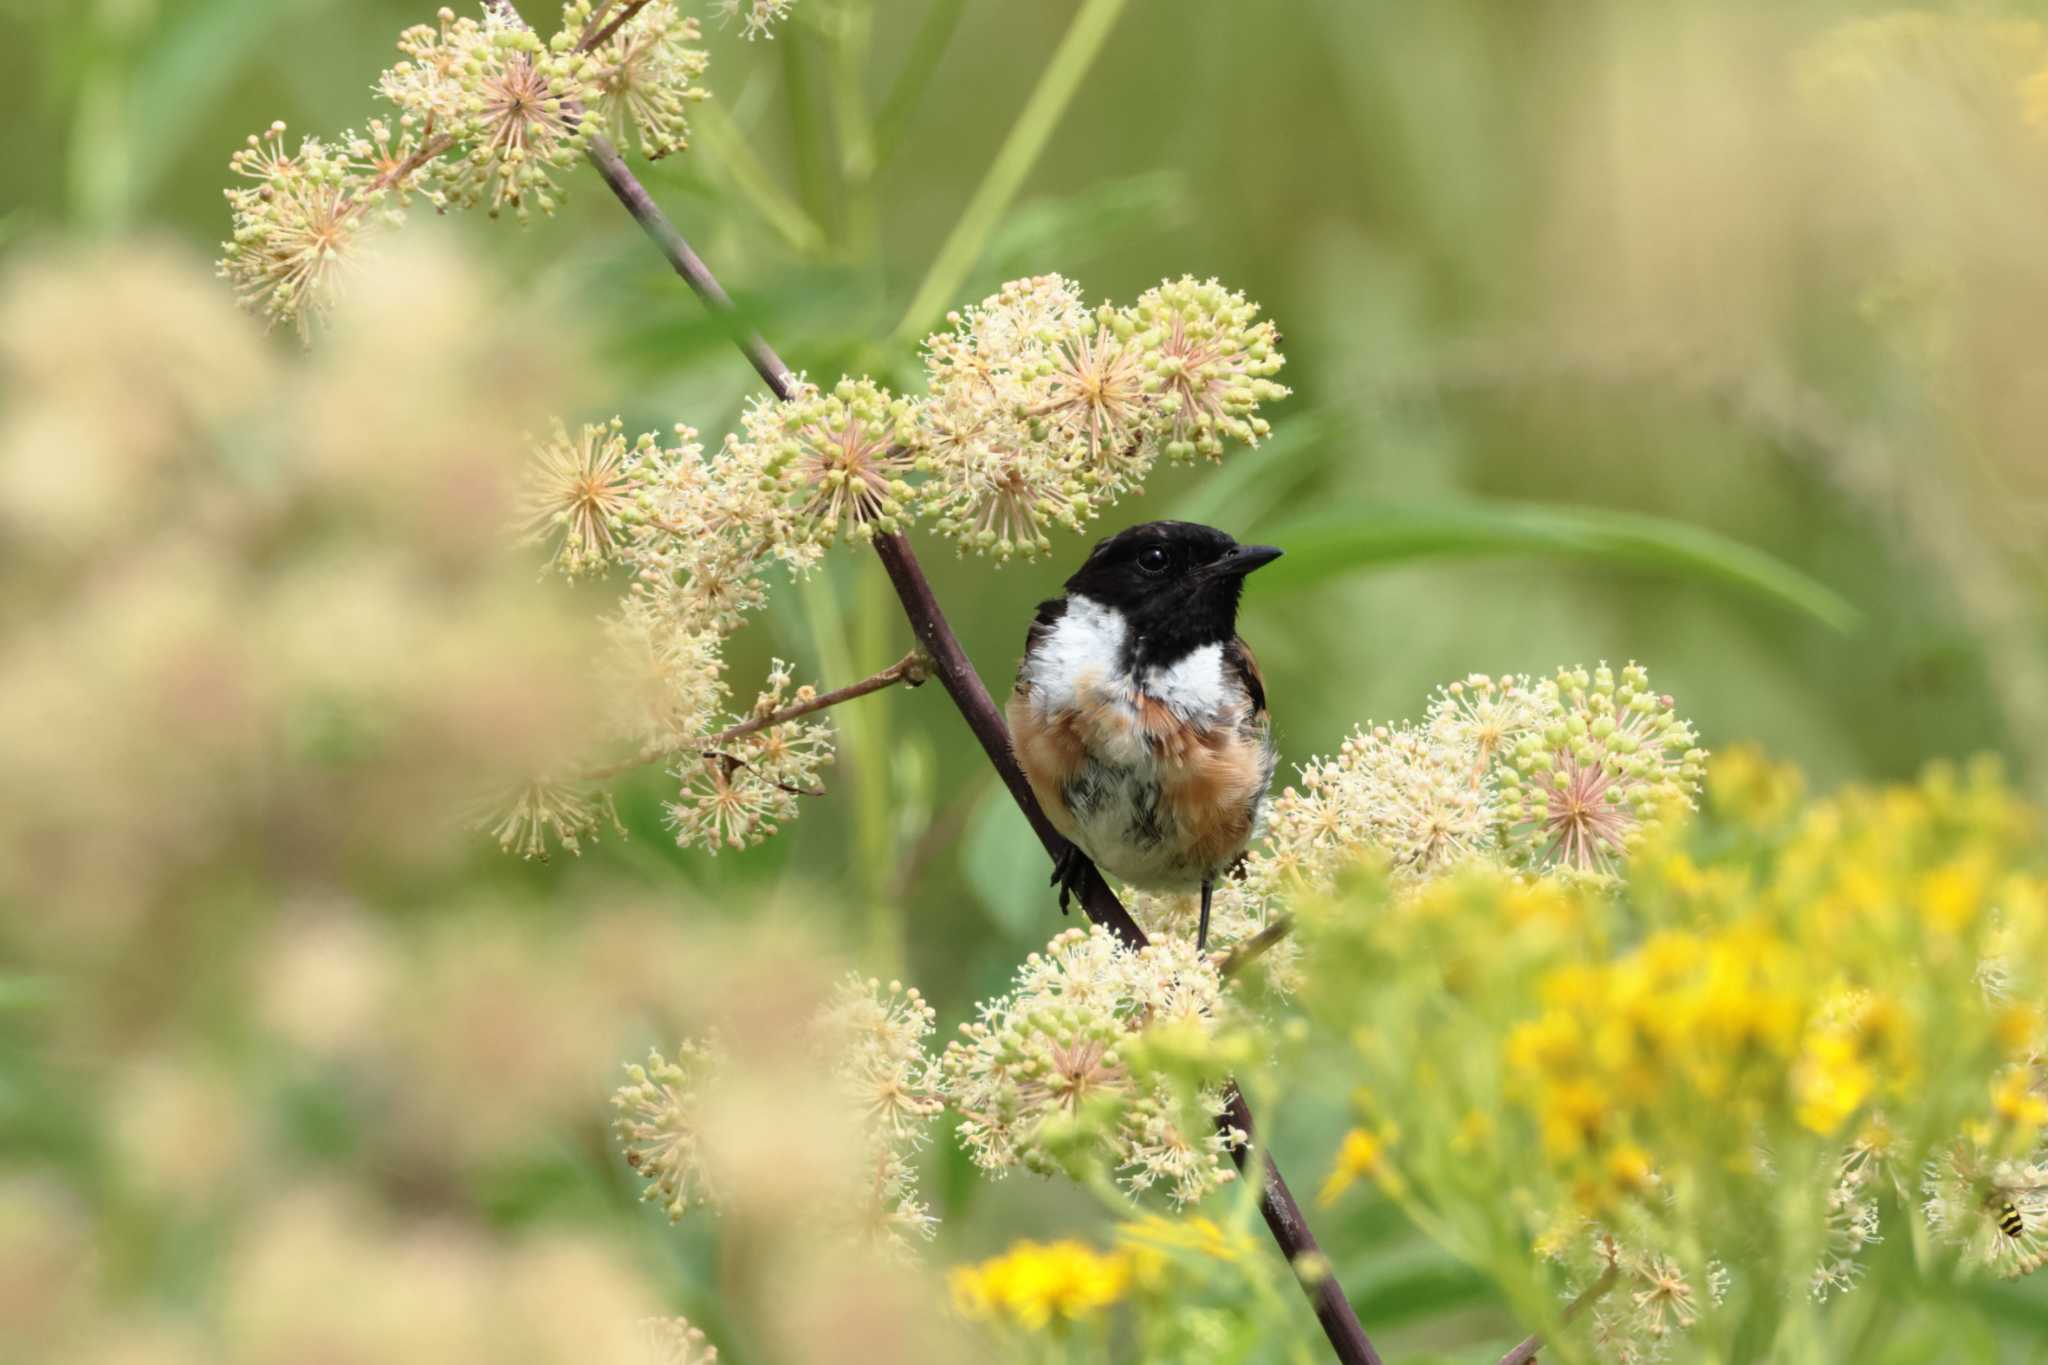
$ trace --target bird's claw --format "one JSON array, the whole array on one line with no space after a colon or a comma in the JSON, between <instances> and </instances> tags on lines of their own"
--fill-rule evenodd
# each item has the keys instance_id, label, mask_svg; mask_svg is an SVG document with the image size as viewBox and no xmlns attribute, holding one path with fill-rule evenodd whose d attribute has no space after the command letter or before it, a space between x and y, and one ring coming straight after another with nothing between
<instances>
[{"instance_id":1,"label":"bird's claw","mask_svg":"<svg viewBox=\"0 0 2048 1365\"><path fill-rule=\"evenodd\" d=\"M1069 843L1055 858L1053 872L1048 884L1059 888L1059 905L1062 915L1068 913L1070 898L1078 900L1083 897L1086 878L1093 864L1077 845Z\"/></svg>"}]
</instances>

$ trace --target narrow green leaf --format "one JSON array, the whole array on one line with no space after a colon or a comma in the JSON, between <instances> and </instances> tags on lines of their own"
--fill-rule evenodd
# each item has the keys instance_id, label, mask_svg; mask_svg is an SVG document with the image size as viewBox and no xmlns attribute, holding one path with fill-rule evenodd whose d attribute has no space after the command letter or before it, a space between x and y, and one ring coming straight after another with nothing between
<instances>
[{"instance_id":1,"label":"narrow green leaf","mask_svg":"<svg viewBox=\"0 0 2048 1365\"><path fill-rule=\"evenodd\" d=\"M1071 195L1033 199L1017 204L993 233L980 263L967 277L970 295L976 282L992 277L1011 278L1041 271L1046 260L1078 260L1076 243L1089 243L1099 252L1105 245L1136 237L1165 235L1194 219L1197 201L1184 174L1177 170L1157 170L1099 182Z\"/></svg>"},{"instance_id":2,"label":"narrow green leaf","mask_svg":"<svg viewBox=\"0 0 2048 1365\"><path fill-rule=\"evenodd\" d=\"M965 0L932 0L911 44L910 49L881 106L876 119L875 137L879 167L888 165L899 148L912 115L926 91L965 9Z\"/></svg>"},{"instance_id":3,"label":"narrow green leaf","mask_svg":"<svg viewBox=\"0 0 2048 1365\"><path fill-rule=\"evenodd\" d=\"M1765 552L1697 526L1653 516L1609 510L1520 503L1457 502L1431 505L1378 507L1359 505L1323 512L1266 533L1288 555L1260 575L1261 588L1312 586L1361 567L1438 558L1538 555L1618 565L1717 583L1805 614L1844 634L1857 628L1862 614L1835 591Z\"/></svg>"},{"instance_id":4,"label":"narrow green leaf","mask_svg":"<svg viewBox=\"0 0 2048 1365\"><path fill-rule=\"evenodd\" d=\"M697 130L704 145L713 153L733 186L761 219L797 254L808 257L821 252L827 239L823 230L797 201L784 192L761 159L755 154L750 137L735 124L730 114L716 102L706 101L695 113Z\"/></svg>"},{"instance_id":5,"label":"narrow green leaf","mask_svg":"<svg viewBox=\"0 0 2048 1365\"><path fill-rule=\"evenodd\" d=\"M146 138L150 151L128 167L127 203L144 204L167 171L179 164L178 154L253 58L275 55L274 35L281 25L307 11L325 8L331 0L281 0L274 4L251 6L244 0L207 0L171 23L166 23L139 54L129 78L129 115L147 124L129 131L138 142ZM218 153L223 168L233 147L223 146Z\"/></svg>"},{"instance_id":6,"label":"narrow green leaf","mask_svg":"<svg viewBox=\"0 0 2048 1365\"><path fill-rule=\"evenodd\" d=\"M1016 940L1028 942L1046 937L1057 895L1047 885L1049 863L1025 820L1001 785L992 785L970 818L960 852L962 869L969 886L993 918Z\"/></svg>"},{"instance_id":7,"label":"narrow green leaf","mask_svg":"<svg viewBox=\"0 0 2048 1365\"><path fill-rule=\"evenodd\" d=\"M938 250L893 335L898 342L915 342L954 302L994 230L998 227L1093 63L1127 0L1083 0L1064 35L958 221Z\"/></svg>"}]
</instances>

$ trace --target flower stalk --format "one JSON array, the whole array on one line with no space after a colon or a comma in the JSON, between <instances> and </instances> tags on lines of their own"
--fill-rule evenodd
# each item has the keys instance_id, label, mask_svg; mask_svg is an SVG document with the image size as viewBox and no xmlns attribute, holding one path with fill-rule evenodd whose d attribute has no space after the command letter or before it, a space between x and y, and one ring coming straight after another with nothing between
<instances>
[{"instance_id":1,"label":"flower stalk","mask_svg":"<svg viewBox=\"0 0 2048 1365\"><path fill-rule=\"evenodd\" d=\"M1214 954L1212 958L1221 977L1229 979L1278 944L1292 932L1294 925L1293 916L1282 913L1255 934L1225 951Z\"/></svg>"},{"instance_id":2,"label":"flower stalk","mask_svg":"<svg viewBox=\"0 0 2048 1365\"><path fill-rule=\"evenodd\" d=\"M642 9L646 6L649 0L629 0L604 26L586 34L578 43L578 50L588 52L599 47L613 36ZM609 0L607 4L601 6L592 16L591 22L593 26L603 20L605 12L610 7Z\"/></svg>"},{"instance_id":3,"label":"flower stalk","mask_svg":"<svg viewBox=\"0 0 2048 1365\"><path fill-rule=\"evenodd\" d=\"M1565 1307L1561 1321L1568 1324L1582 1311L1609 1291L1619 1277L1619 1265L1611 1261L1600 1276ZM1497 1365L1529 1365L1536 1360L1543 1344L1541 1334L1531 1334L1502 1357Z\"/></svg>"},{"instance_id":4,"label":"flower stalk","mask_svg":"<svg viewBox=\"0 0 2048 1365\"><path fill-rule=\"evenodd\" d=\"M896 663L860 681L776 709L684 745L651 746L632 758L584 772L579 779L588 782L604 781L686 751L711 753L737 740L900 683L913 689L928 680L930 663L918 650L912 650Z\"/></svg>"}]
</instances>

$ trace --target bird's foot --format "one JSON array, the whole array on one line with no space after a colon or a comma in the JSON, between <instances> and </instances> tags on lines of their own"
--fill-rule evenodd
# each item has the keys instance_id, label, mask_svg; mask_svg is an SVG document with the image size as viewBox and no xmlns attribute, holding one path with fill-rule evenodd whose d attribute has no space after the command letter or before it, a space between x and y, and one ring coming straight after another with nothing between
<instances>
[{"instance_id":1,"label":"bird's foot","mask_svg":"<svg viewBox=\"0 0 2048 1365\"><path fill-rule=\"evenodd\" d=\"M1053 872L1048 885L1059 888L1059 906L1062 914L1068 913L1069 899L1082 900L1088 875L1094 865L1076 844L1069 842L1055 858Z\"/></svg>"},{"instance_id":2,"label":"bird's foot","mask_svg":"<svg viewBox=\"0 0 2048 1365\"><path fill-rule=\"evenodd\" d=\"M1198 927L1197 952L1203 951L1206 947L1206 941L1209 930L1213 890L1213 879L1205 879L1201 885L1200 917Z\"/></svg>"}]
</instances>

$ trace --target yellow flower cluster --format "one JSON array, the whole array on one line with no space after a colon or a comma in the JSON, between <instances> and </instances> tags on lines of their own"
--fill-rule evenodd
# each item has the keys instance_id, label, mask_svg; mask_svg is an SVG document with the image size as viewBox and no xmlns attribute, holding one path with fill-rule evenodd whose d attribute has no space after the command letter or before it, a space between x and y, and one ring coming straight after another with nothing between
<instances>
[{"instance_id":1,"label":"yellow flower cluster","mask_svg":"<svg viewBox=\"0 0 2048 1365\"><path fill-rule=\"evenodd\" d=\"M1132 1254L1125 1251L1099 1252L1077 1240L1065 1239L1050 1243L1021 1240L1003 1254L977 1265L956 1267L949 1276L954 1305L965 1317L1001 1323L1036 1331L1070 1324L1099 1315L1124 1297L1133 1282Z\"/></svg>"},{"instance_id":2,"label":"yellow flower cluster","mask_svg":"<svg viewBox=\"0 0 2048 1365\"><path fill-rule=\"evenodd\" d=\"M1811 1310L1864 1275L1885 1192L1924 1215L1932 1232L1920 1268L1945 1253L2012 1274L2040 1265L2048 1226L2048 1074L2041 1004L2048 992L2048 882L2037 817L1990 766L1933 768L1919 783L1805 799L1797 773L1740 750L1712 765L1707 816L1647 840L1616 885L1524 880L1484 865L1419 884L1365 871L1306 919L1304 1008L1331 1033L1355 1040L1367 1123L1348 1135L1324 1193L1332 1199L1364 1177L1531 1304L1532 1318L1554 1313L1556 1292L1596 1278L1591 1228L1672 1279L1745 1305L1776 1299L1762 1285L1806 1284ZM1530 1248L1564 1263L1565 1286L1529 1260ZM1698 1316L1716 1332L1739 1330L1701 1301ZM1600 1329L1621 1340L1629 1327L1607 1305Z\"/></svg>"},{"instance_id":3,"label":"yellow flower cluster","mask_svg":"<svg viewBox=\"0 0 2048 1365\"><path fill-rule=\"evenodd\" d=\"M955 1309L970 1319L1037 1332L1093 1320L1137 1292L1159 1299L1176 1263L1236 1267L1254 1261L1258 1253L1247 1235L1203 1216L1175 1217L1149 1214L1116 1225L1116 1248L1101 1252L1073 1238L1048 1243L1020 1240L1001 1255L976 1265L955 1267L948 1276Z\"/></svg>"}]
</instances>

